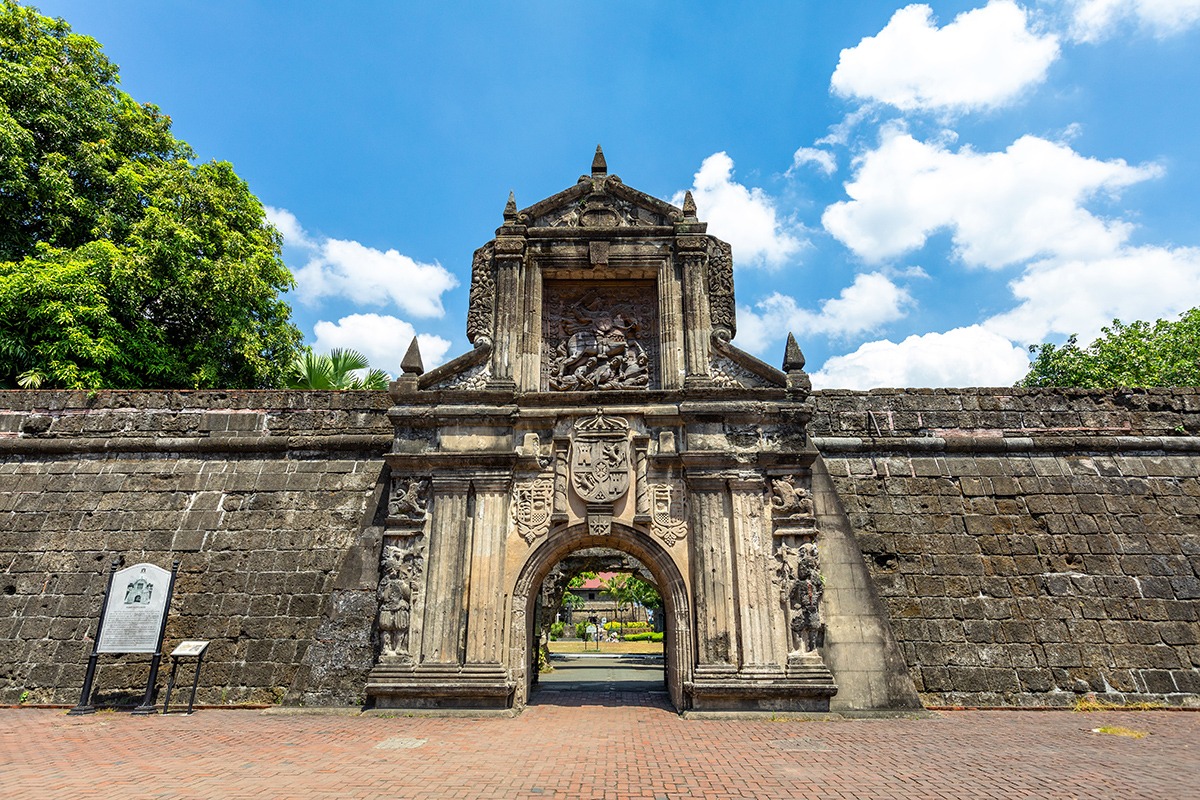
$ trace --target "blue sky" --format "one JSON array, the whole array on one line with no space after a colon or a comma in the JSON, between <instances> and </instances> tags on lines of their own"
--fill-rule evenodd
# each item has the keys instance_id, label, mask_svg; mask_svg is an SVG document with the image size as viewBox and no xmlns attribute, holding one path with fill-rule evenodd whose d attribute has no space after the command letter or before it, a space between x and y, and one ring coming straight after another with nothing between
<instances>
[{"instance_id":1,"label":"blue sky","mask_svg":"<svg viewBox=\"0 0 1200 800\"><path fill-rule=\"evenodd\" d=\"M1110 320L1170 318L1200 302L1200 0L979 0L975 2L761 2L460 3L42 0L37 7L101 41L134 98L159 105L202 159L230 160L286 235L285 259L297 276L293 318L317 349L352 345L393 374L412 334L420 334L427 367L465 351L466 294L472 250L493 236L510 189L523 207L573 184L602 143L611 171L630 185L676 203L691 188L710 232L733 243L739 308L737 344L778 366L788 330L797 334L817 387L1007 385L1025 374L1029 343L1091 338Z\"/></svg>"}]
</instances>

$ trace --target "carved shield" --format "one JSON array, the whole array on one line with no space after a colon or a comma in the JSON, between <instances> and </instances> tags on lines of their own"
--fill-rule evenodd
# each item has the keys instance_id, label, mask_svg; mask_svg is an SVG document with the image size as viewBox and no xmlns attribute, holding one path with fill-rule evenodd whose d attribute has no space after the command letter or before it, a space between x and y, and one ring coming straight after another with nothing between
<instances>
[{"instance_id":1,"label":"carved shield","mask_svg":"<svg viewBox=\"0 0 1200 800\"><path fill-rule=\"evenodd\" d=\"M587 502L612 502L620 498L628 491L630 483L629 443L623 437L619 439L604 438L582 439L573 442L571 448L571 483L576 492Z\"/></svg>"},{"instance_id":2,"label":"carved shield","mask_svg":"<svg viewBox=\"0 0 1200 800\"><path fill-rule=\"evenodd\" d=\"M517 485L514 489L511 507L512 516L520 535L531 543L538 535L543 535L549 530L553 487L550 479L537 479L537 480Z\"/></svg>"}]
</instances>

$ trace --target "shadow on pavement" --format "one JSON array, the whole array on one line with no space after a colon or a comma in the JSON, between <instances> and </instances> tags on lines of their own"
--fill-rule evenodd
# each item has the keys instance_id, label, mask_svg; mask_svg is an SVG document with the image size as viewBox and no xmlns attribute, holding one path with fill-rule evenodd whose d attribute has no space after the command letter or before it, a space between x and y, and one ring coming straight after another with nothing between
<instances>
[{"instance_id":1,"label":"shadow on pavement","mask_svg":"<svg viewBox=\"0 0 1200 800\"><path fill-rule=\"evenodd\" d=\"M617 656L570 656L552 655L551 660L552 671L541 674L529 701L529 705L602 706L645 706L671 708L665 689L664 663L662 657L633 655Z\"/></svg>"}]
</instances>

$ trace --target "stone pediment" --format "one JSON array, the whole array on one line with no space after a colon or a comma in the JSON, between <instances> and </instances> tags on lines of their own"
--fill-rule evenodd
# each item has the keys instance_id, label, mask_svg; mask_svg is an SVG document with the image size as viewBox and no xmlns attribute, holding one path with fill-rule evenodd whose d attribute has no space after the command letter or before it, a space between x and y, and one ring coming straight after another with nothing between
<instances>
[{"instance_id":1,"label":"stone pediment","mask_svg":"<svg viewBox=\"0 0 1200 800\"><path fill-rule=\"evenodd\" d=\"M581 176L576 185L515 213L513 221L530 229L581 229L598 230L628 228L669 228L684 218L684 210L625 185L618 176L608 174L602 150L598 146L591 174Z\"/></svg>"}]
</instances>

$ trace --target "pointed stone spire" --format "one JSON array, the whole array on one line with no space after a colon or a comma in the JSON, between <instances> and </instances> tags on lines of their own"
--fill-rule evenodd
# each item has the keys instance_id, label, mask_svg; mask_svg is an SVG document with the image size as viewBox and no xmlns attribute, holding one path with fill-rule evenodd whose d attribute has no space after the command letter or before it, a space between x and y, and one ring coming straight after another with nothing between
<instances>
[{"instance_id":1,"label":"pointed stone spire","mask_svg":"<svg viewBox=\"0 0 1200 800\"><path fill-rule=\"evenodd\" d=\"M418 376L424 373L423 363L418 343L418 339L414 336L406 353L401 362L401 368L405 376Z\"/></svg>"},{"instance_id":2,"label":"pointed stone spire","mask_svg":"<svg viewBox=\"0 0 1200 800\"><path fill-rule=\"evenodd\" d=\"M697 208L691 190L686 190L682 207L684 219L689 221L697 219Z\"/></svg>"},{"instance_id":3,"label":"pointed stone spire","mask_svg":"<svg viewBox=\"0 0 1200 800\"><path fill-rule=\"evenodd\" d=\"M783 370L787 372L802 371L806 363L805 358L793 334L789 332L785 352L783 364Z\"/></svg>"},{"instance_id":4,"label":"pointed stone spire","mask_svg":"<svg viewBox=\"0 0 1200 800\"><path fill-rule=\"evenodd\" d=\"M503 213L503 218L507 221L515 220L517 213L517 209L514 192L510 191Z\"/></svg>"},{"instance_id":5,"label":"pointed stone spire","mask_svg":"<svg viewBox=\"0 0 1200 800\"><path fill-rule=\"evenodd\" d=\"M606 160L600 145L597 146L591 169L592 177L600 177L607 175L607 167Z\"/></svg>"}]
</instances>

